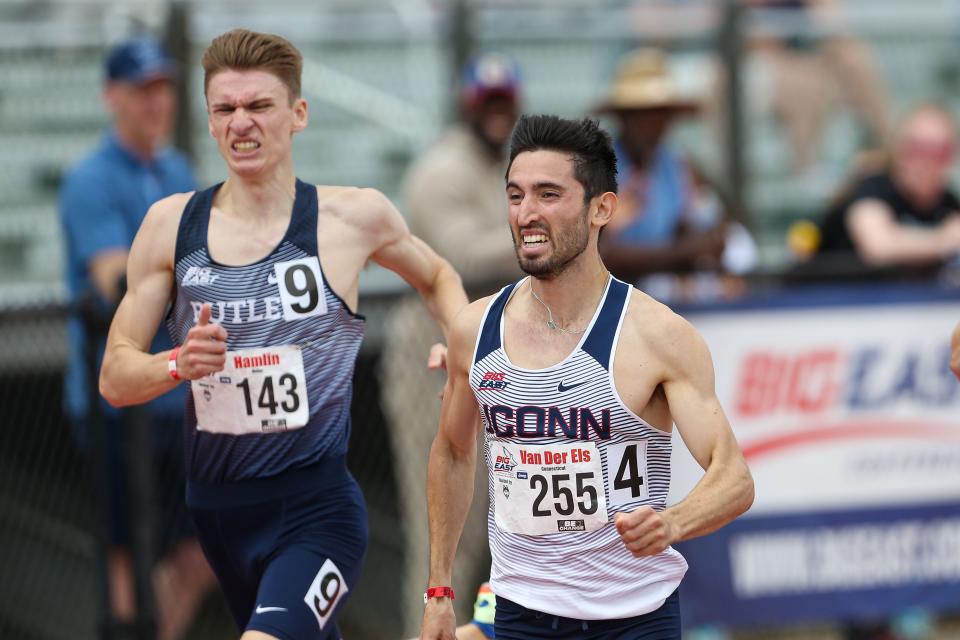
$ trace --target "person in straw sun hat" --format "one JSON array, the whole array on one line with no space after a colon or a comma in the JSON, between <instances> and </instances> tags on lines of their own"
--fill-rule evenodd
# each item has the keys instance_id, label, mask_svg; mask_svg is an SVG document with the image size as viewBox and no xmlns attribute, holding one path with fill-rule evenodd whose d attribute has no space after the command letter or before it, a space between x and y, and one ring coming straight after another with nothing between
<instances>
[{"instance_id":1,"label":"person in straw sun hat","mask_svg":"<svg viewBox=\"0 0 960 640\"><path fill-rule=\"evenodd\" d=\"M679 116L697 113L699 100L681 90L670 74L664 53L658 49L642 48L627 54L621 63L605 98L595 109L596 113L612 116L618 122L619 132L615 145L621 184L617 217L608 226L602 242L604 260L612 272L620 278L635 282L656 297L676 299L702 296L703 292L695 291L694 283L704 281L663 274L698 271L741 271L751 267L755 248L742 226L734 226L738 247L747 247L725 257L729 233L720 199L688 162L666 139L666 134ZM710 295L727 293L726 288L711 286Z\"/></svg>"},{"instance_id":2,"label":"person in straw sun hat","mask_svg":"<svg viewBox=\"0 0 960 640\"><path fill-rule=\"evenodd\" d=\"M653 48L642 48L627 54L621 63L607 97L596 109L599 112L617 112L639 110L663 110L675 113L695 111L699 105L697 99L682 93L668 73L665 56L661 50Z\"/></svg>"}]
</instances>

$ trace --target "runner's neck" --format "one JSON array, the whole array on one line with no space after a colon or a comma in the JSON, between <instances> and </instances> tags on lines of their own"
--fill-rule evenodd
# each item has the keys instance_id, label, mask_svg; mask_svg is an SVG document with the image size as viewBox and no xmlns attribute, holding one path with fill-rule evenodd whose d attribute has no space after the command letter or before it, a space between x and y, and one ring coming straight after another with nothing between
<instances>
[{"instance_id":1,"label":"runner's neck","mask_svg":"<svg viewBox=\"0 0 960 640\"><path fill-rule=\"evenodd\" d=\"M553 279L545 280L532 277L527 281L532 291L536 291L539 301L530 296L530 307L533 313L542 315L544 311L541 304L549 308L555 322L560 326L578 328L591 318L608 280L610 274L599 260L584 267L572 266Z\"/></svg>"},{"instance_id":2,"label":"runner's neck","mask_svg":"<svg viewBox=\"0 0 960 640\"><path fill-rule=\"evenodd\" d=\"M280 176L275 175L269 180L255 182L248 179L232 176L227 179L215 197L214 206L234 216L255 218L276 216L289 217L296 194L296 180L294 174Z\"/></svg>"}]
</instances>

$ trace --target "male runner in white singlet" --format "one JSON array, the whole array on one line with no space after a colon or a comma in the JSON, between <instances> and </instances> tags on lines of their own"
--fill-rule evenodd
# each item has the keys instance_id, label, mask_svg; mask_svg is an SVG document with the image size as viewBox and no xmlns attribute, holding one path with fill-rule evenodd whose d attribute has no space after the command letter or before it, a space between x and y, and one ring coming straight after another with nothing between
<instances>
[{"instance_id":1,"label":"male runner in white singlet","mask_svg":"<svg viewBox=\"0 0 960 640\"><path fill-rule=\"evenodd\" d=\"M295 178L292 163L292 137L307 125L307 104L300 94L302 59L295 46L277 36L237 29L217 37L203 55L209 128L226 163L227 181L206 190L172 196L151 206L133 244L127 269L129 287L111 327L101 375L101 393L114 405L144 403L186 380L190 381L186 418L187 499L204 551L220 582L243 640L341 638L334 618L359 577L367 541L367 521L363 497L345 465L353 371L365 321L357 313L359 274L369 259L396 272L419 291L443 330L467 300L455 271L422 242L410 234L401 216L386 198L374 190L310 185ZM171 302L166 320L177 349L149 354L150 341Z\"/></svg>"},{"instance_id":2,"label":"male runner in white singlet","mask_svg":"<svg viewBox=\"0 0 960 640\"><path fill-rule=\"evenodd\" d=\"M518 121L512 137L506 188L510 223L520 267L531 276L467 307L455 320L449 337L448 372L439 431L432 447L428 475L431 552L430 579L421 638L453 640L455 624L449 591L452 563L472 492L478 424L483 426L491 506L488 521L492 558L491 587L496 596L495 636L499 640L530 638L588 638L671 639L680 637L678 587L687 565L670 544L714 531L748 509L753 499L753 481L714 390L713 366L706 345L690 324L651 298L610 276L597 253L598 234L617 209L616 161L609 136L593 122L564 120L550 116L527 116ZM674 424L706 474L685 500L665 508L670 479L671 428Z\"/></svg>"}]
</instances>

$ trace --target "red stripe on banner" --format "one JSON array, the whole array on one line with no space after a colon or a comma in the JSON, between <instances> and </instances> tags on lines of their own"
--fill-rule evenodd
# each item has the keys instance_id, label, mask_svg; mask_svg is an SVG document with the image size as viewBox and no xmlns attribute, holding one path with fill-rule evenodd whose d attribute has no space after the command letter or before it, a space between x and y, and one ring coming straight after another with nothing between
<instances>
[{"instance_id":1,"label":"red stripe on banner","mask_svg":"<svg viewBox=\"0 0 960 640\"><path fill-rule=\"evenodd\" d=\"M842 423L831 426L814 428L754 441L742 448L745 458L751 460L779 450L805 445L813 442L824 441L870 439L886 439L937 440L960 443L960 428L908 422L881 423L871 422L869 423Z\"/></svg>"}]
</instances>

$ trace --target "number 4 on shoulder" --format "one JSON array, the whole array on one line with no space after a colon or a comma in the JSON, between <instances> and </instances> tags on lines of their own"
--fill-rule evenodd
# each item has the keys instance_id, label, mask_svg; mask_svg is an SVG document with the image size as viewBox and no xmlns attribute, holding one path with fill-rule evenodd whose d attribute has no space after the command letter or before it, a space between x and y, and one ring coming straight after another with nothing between
<instances>
[{"instance_id":1,"label":"number 4 on shoulder","mask_svg":"<svg viewBox=\"0 0 960 640\"><path fill-rule=\"evenodd\" d=\"M282 304L284 320L289 321L325 314L327 310L323 281L323 276L319 261L315 255L306 258L276 263L274 269Z\"/></svg>"}]
</instances>

